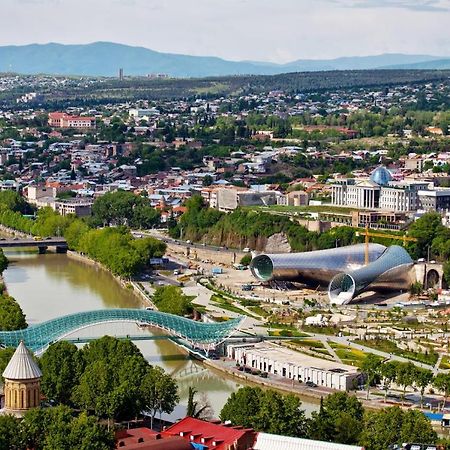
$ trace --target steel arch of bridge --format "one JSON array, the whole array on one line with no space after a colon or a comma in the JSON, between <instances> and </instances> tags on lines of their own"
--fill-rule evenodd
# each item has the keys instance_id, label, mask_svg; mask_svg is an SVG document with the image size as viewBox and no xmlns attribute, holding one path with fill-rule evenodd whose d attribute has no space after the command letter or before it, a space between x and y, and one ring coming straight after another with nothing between
<instances>
[{"instance_id":1,"label":"steel arch of bridge","mask_svg":"<svg viewBox=\"0 0 450 450\"><path fill-rule=\"evenodd\" d=\"M41 323L32 325L25 329L14 331L0 331L0 344L9 347L16 347L21 340L33 351L37 353L42 352L53 342L60 340L78 330L94 325L111 322L139 322L148 324L164 330L188 343L190 346L207 350L213 349L231 335L244 318L241 316L225 322L215 323L204 323L178 316L157 311L141 309L106 309L76 313L57 318Z\"/></svg>"}]
</instances>

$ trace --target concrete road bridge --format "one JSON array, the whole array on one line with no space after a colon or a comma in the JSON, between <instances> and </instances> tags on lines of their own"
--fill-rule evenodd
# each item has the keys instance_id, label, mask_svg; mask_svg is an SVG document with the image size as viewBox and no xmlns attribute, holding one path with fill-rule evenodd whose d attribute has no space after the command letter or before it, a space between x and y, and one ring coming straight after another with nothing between
<instances>
[{"instance_id":1,"label":"concrete road bridge","mask_svg":"<svg viewBox=\"0 0 450 450\"><path fill-rule=\"evenodd\" d=\"M35 238L20 238L16 237L14 238L0 238L0 248L6 249L11 248L29 248L31 247L38 248L39 253L45 253L48 247L55 247L57 253L67 253L68 245L66 239L59 237Z\"/></svg>"}]
</instances>

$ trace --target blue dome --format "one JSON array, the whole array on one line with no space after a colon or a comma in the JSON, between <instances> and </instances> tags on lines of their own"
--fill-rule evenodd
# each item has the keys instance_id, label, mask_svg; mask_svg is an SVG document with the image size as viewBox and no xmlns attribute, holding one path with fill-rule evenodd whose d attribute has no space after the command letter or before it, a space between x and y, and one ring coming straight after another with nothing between
<instances>
[{"instance_id":1,"label":"blue dome","mask_svg":"<svg viewBox=\"0 0 450 450\"><path fill-rule=\"evenodd\" d=\"M385 166L381 166L372 172L370 179L371 181L380 185L387 185L393 178L389 170L387 170Z\"/></svg>"}]
</instances>

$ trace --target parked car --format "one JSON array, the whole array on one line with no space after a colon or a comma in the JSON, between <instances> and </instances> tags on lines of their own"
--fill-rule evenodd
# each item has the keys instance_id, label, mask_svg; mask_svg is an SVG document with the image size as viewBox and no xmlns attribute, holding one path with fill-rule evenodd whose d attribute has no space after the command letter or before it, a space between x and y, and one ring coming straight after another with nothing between
<instances>
[{"instance_id":1,"label":"parked car","mask_svg":"<svg viewBox=\"0 0 450 450\"><path fill-rule=\"evenodd\" d=\"M313 388L317 387L317 384L311 381L308 381L304 384L308 387Z\"/></svg>"}]
</instances>

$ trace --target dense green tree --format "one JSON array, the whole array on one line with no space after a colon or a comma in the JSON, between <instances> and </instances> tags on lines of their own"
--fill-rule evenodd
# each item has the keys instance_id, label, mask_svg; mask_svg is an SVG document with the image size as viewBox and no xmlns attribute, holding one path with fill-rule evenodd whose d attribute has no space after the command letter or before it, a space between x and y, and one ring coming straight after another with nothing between
<instances>
[{"instance_id":1,"label":"dense green tree","mask_svg":"<svg viewBox=\"0 0 450 450\"><path fill-rule=\"evenodd\" d=\"M74 448L86 450L107 450L115 448L114 434L98 423L96 417L88 417L84 412L76 417L75 412L66 406L61 405L53 408L36 408L26 412L20 427L20 433L22 441L22 448L32 448L36 450L51 450L72 449Z\"/></svg>"},{"instance_id":2,"label":"dense green tree","mask_svg":"<svg viewBox=\"0 0 450 450\"><path fill-rule=\"evenodd\" d=\"M17 450L21 449L20 432L20 423L18 419L10 415L0 415L0 450Z\"/></svg>"},{"instance_id":3,"label":"dense green tree","mask_svg":"<svg viewBox=\"0 0 450 450\"><path fill-rule=\"evenodd\" d=\"M273 390L267 390L261 397L259 405L259 410L255 416L253 425L256 430L260 430L268 433L299 437L306 437L308 432L308 422L305 416L305 411L301 409L301 402L299 398L291 394L287 395L283 395Z\"/></svg>"},{"instance_id":4,"label":"dense green tree","mask_svg":"<svg viewBox=\"0 0 450 450\"><path fill-rule=\"evenodd\" d=\"M0 209L4 209L12 211L21 213L23 214L30 213L32 209L20 194L14 191L8 190L0 191Z\"/></svg>"},{"instance_id":5,"label":"dense green tree","mask_svg":"<svg viewBox=\"0 0 450 450\"><path fill-rule=\"evenodd\" d=\"M231 394L226 403L223 407L220 413L220 419L224 422L229 421L234 425L239 425L250 429L254 424L256 414L257 415L260 408L260 402L263 395L262 389L255 387L250 387L246 386Z\"/></svg>"},{"instance_id":6,"label":"dense green tree","mask_svg":"<svg viewBox=\"0 0 450 450\"><path fill-rule=\"evenodd\" d=\"M360 443L368 450L385 450L389 445L396 444L401 444L405 442L419 442L433 444L437 439L436 433L433 429L430 421L424 416L422 412L415 410L404 411L397 407L391 407L375 412L367 412L365 417L364 428L361 434Z\"/></svg>"},{"instance_id":7,"label":"dense green tree","mask_svg":"<svg viewBox=\"0 0 450 450\"><path fill-rule=\"evenodd\" d=\"M26 319L24 314L20 306L15 299L7 295L2 294L0 297L0 330L5 331L10 331L23 329L27 327Z\"/></svg>"},{"instance_id":8,"label":"dense green tree","mask_svg":"<svg viewBox=\"0 0 450 450\"><path fill-rule=\"evenodd\" d=\"M426 213L412 224L409 229L409 235L419 240L417 242L408 244L408 249L411 255L416 258L426 258L428 254L428 249L432 249L433 240L445 229L442 224L441 214L434 212Z\"/></svg>"},{"instance_id":9,"label":"dense green tree","mask_svg":"<svg viewBox=\"0 0 450 450\"><path fill-rule=\"evenodd\" d=\"M159 223L159 214L155 209L151 207L148 199L130 192L120 191L105 194L97 199L92 206L93 222L104 225L128 225L134 228L151 228Z\"/></svg>"},{"instance_id":10,"label":"dense green tree","mask_svg":"<svg viewBox=\"0 0 450 450\"><path fill-rule=\"evenodd\" d=\"M160 311L181 316L184 316L192 312L192 307L191 298L185 295L179 287L175 286L161 286L156 289L153 295L152 300Z\"/></svg>"},{"instance_id":11,"label":"dense green tree","mask_svg":"<svg viewBox=\"0 0 450 450\"><path fill-rule=\"evenodd\" d=\"M72 399L74 403L84 410L93 412L99 417L107 418L109 422L113 419L134 417L142 410L142 402L140 392L140 387L149 366L137 347L131 341L123 341L106 336L102 338L92 342L81 350L81 356L84 363L84 369L78 384L72 391Z\"/></svg>"},{"instance_id":12,"label":"dense green tree","mask_svg":"<svg viewBox=\"0 0 450 450\"><path fill-rule=\"evenodd\" d=\"M45 352L39 361L43 375L41 382L42 390L46 397L58 403L71 404L72 391L78 382L80 371L80 359L76 346L65 341L61 341L51 345Z\"/></svg>"},{"instance_id":13,"label":"dense green tree","mask_svg":"<svg viewBox=\"0 0 450 450\"><path fill-rule=\"evenodd\" d=\"M221 420L225 421L229 420L232 424L242 426L247 428L251 427L258 431L262 431L270 433L301 437L307 437L309 423L305 416L304 412L301 408L301 403L299 399L293 395L283 395L271 390L263 391L259 388L243 387L231 395L222 409L220 415Z\"/></svg>"},{"instance_id":14,"label":"dense green tree","mask_svg":"<svg viewBox=\"0 0 450 450\"><path fill-rule=\"evenodd\" d=\"M83 236L85 234L89 231L89 226L82 220L73 220L67 227L64 232L64 237L66 238L69 248L74 249L78 249L80 240Z\"/></svg>"},{"instance_id":15,"label":"dense green tree","mask_svg":"<svg viewBox=\"0 0 450 450\"><path fill-rule=\"evenodd\" d=\"M362 404L355 396L351 396L344 392L340 392L329 395L326 399L321 401L321 406L318 412L313 412L310 428L310 436L313 438L326 441L336 442L344 444L353 444L357 443L363 427L363 422L364 410Z\"/></svg>"},{"instance_id":16,"label":"dense green tree","mask_svg":"<svg viewBox=\"0 0 450 450\"><path fill-rule=\"evenodd\" d=\"M72 421L70 430L69 439L71 443L71 448L76 448L80 450L107 450L115 448L115 441L113 432L106 429L103 425L99 424L96 418L82 413Z\"/></svg>"}]
</instances>

